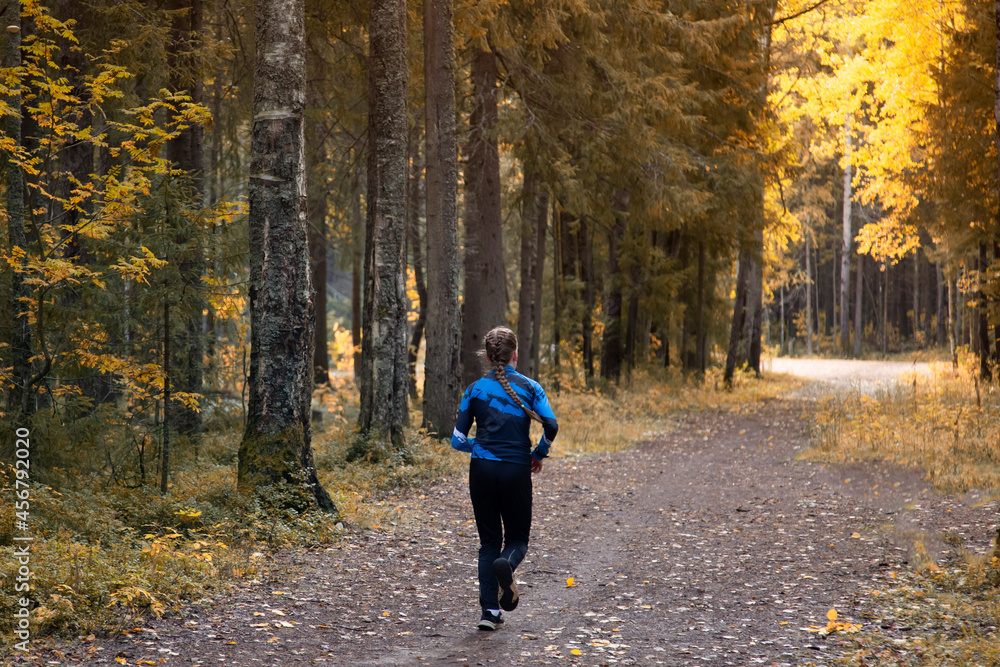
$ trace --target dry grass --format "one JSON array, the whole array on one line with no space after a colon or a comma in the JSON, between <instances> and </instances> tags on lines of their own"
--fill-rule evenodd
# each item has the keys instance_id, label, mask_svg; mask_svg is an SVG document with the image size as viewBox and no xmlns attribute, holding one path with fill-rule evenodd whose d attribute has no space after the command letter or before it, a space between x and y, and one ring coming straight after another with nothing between
<instances>
[{"instance_id":1,"label":"dry grass","mask_svg":"<svg viewBox=\"0 0 1000 667\"><path fill-rule=\"evenodd\" d=\"M949 362L932 364L932 378L913 375L904 378L896 388L868 395L858 393L826 399L817 414L812 449L804 455L829 461L879 459L923 467L936 490L943 492L963 492L971 489L1000 490L1000 392L995 384L983 384L976 375L977 366L967 358L955 371Z\"/></svg>"},{"instance_id":2,"label":"dry grass","mask_svg":"<svg viewBox=\"0 0 1000 667\"><path fill-rule=\"evenodd\" d=\"M765 399L774 399L786 393L795 385L787 376L768 374L758 381L745 374L736 374L732 391L723 390L721 369L711 369L701 383L674 375L666 377L645 372L635 372L625 388L596 389L549 396L560 425L560 431L552 451L553 456L574 455L622 450L671 430L671 414L708 409L738 409Z\"/></svg>"},{"instance_id":3,"label":"dry grass","mask_svg":"<svg viewBox=\"0 0 1000 667\"><path fill-rule=\"evenodd\" d=\"M1000 489L1000 395L996 385L979 382L977 360L966 355L955 371L950 363L934 364L932 377L911 376L892 390L869 396L857 394L827 400L818 411L812 449L803 456L830 462L879 459L922 467L936 491L955 494L977 488L997 496ZM876 604L873 617L908 628L901 638L875 633L855 637L841 662L852 665L945 665L949 666L1000 665L1000 644L995 640L1000 618L1000 561L993 554L975 554L962 548L948 563L937 564L918 543L911 571L903 573L896 588L886 591L870 591Z\"/></svg>"}]
</instances>

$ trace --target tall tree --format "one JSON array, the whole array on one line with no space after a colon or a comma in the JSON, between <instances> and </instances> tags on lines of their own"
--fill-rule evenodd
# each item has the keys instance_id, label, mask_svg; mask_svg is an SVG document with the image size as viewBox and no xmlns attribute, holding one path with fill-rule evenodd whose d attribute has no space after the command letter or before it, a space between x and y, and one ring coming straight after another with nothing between
<instances>
[{"instance_id":1,"label":"tall tree","mask_svg":"<svg viewBox=\"0 0 1000 667\"><path fill-rule=\"evenodd\" d=\"M254 0L256 46L249 184L251 353L246 427L239 452L238 488L264 495L269 488L284 482L290 494L280 502L301 508L312 506L336 512L334 504L317 479L312 453L310 412L313 381L314 318L307 232L306 165L304 138L305 100L304 0Z\"/></svg>"},{"instance_id":2,"label":"tall tree","mask_svg":"<svg viewBox=\"0 0 1000 667\"><path fill-rule=\"evenodd\" d=\"M457 146L456 142L452 0L425 0L423 5L425 99L426 185L427 313L423 427L444 437L450 437L462 388L460 349L462 330L459 302L459 261L456 197L457 193Z\"/></svg>"},{"instance_id":3,"label":"tall tree","mask_svg":"<svg viewBox=\"0 0 1000 667\"><path fill-rule=\"evenodd\" d=\"M22 270L29 264L26 251L21 260L21 270L14 270L12 276L10 311L13 317L13 334L12 341L14 385L8 396L9 408L24 415L33 411L32 386L36 380L32 376L31 358L32 354L31 325L28 315L28 301L32 292L30 284L26 281L27 275ZM8 240L12 248L28 251L24 217L24 179L21 166L16 163L12 155L7 155L6 178ZM7 7L7 42L5 67L14 68L21 66L21 1L17 0ZM17 90L6 100L13 112L5 118L5 131L16 150L21 144L21 93Z\"/></svg>"},{"instance_id":4,"label":"tall tree","mask_svg":"<svg viewBox=\"0 0 1000 667\"><path fill-rule=\"evenodd\" d=\"M369 455L376 457L404 449L404 427L408 420L408 377L406 335L407 331L405 282L407 154L407 126L406 101L407 81L406 0L375 0L370 9L369 36L370 40L367 209L365 259L365 294L363 312L360 429L360 436L349 454L351 458Z\"/></svg>"},{"instance_id":5,"label":"tall tree","mask_svg":"<svg viewBox=\"0 0 1000 667\"><path fill-rule=\"evenodd\" d=\"M496 129L497 121L497 80L496 57L493 51L476 46L473 50L471 69L473 95L467 151L468 163L465 172L466 187L465 246L464 267L465 271L462 336L462 383L468 386L483 374L479 358L483 337L493 327L506 324L506 305L501 216L499 157Z\"/></svg>"}]
</instances>

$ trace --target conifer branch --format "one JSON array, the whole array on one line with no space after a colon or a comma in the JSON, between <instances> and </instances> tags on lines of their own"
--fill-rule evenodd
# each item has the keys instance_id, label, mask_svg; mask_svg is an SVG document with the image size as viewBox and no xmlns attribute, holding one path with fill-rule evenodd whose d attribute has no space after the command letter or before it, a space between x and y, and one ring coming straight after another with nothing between
<instances>
[{"instance_id":1,"label":"conifer branch","mask_svg":"<svg viewBox=\"0 0 1000 667\"><path fill-rule=\"evenodd\" d=\"M811 6L803 9L788 16L773 20L769 25L772 27L780 25L793 20L811 12L828 3L831 0L818 0Z\"/></svg>"}]
</instances>

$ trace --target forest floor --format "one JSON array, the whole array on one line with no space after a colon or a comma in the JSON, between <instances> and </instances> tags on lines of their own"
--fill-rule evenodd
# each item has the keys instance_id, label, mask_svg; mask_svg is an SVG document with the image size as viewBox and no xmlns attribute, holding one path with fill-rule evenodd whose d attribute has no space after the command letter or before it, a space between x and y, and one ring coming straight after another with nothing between
<instances>
[{"instance_id":1,"label":"forest floor","mask_svg":"<svg viewBox=\"0 0 1000 667\"><path fill-rule=\"evenodd\" d=\"M860 635L903 636L911 629L879 618L873 591L892 589L904 577L919 541L935 556L950 547L938 537L947 531L984 550L989 549L997 503L973 507L974 499L934 494L918 469L883 463L828 465L797 458L809 445L810 413L828 384L808 383L788 398L674 416L670 431L637 447L616 453L550 459L534 480L534 523L529 554L517 572L521 603L498 632L479 632L475 565L478 543L465 479L457 478L381 500L403 506L406 521L388 530L350 531L341 542L313 550L279 553L266 576L157 619L146 620L128 636L35 644L35 653L17 656L15 664L270 665L325 664L370 665L755 665L832 665ZM842 622L862 625L856 635L808 632L827 626L831 608Z\"/></svg>"}]
</instances>

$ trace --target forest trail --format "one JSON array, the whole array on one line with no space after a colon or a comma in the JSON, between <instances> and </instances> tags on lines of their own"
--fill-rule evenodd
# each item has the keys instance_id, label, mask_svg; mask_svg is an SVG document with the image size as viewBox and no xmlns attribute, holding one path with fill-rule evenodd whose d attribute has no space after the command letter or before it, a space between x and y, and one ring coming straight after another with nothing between
<instances>
[{"instance_id":1,"label":"forest trail","mask_svg":"<svg viewBox=\"0 0 1000 667\"><path fill-rule=\"evenodd\" d=\"M38 664L89 665L101 663L184 665L613 665L828 665L842 644L836 633L826 638L801 630L811 624L826 626L828 609L837 609L841 620L863 624L862 633L889 633L900 630L871 616L872 590L892 587L891 573L905 567L915 534L958 533L970 548L988 548L996 503L976 508L958 498L933 494L917 470L886 464L830 466L795 459L808 445L809 400L787 399L677 416L669 433L639 447L613 454L550 459L535 480L535 518L529 555L516 574L521 584L521 603L497 633L477 632L476 537L465 479L454 479L383 501L400 504L409 520L391 530L354 533L338 545L280 555L267 579L203 601L178 614L150 621L129 637L75 643L34 657ZM929 549L947 547L931 538Z\"/></svg>"},{"instance_id":2,"label":"forest trail","mask_svg":"<svg viewBox=\"0 0 1000 667\"><path fill-rule=\"evenodd\" d=\"M890 387L903 375L914 373L928 376L931 372L931 364L927 362L852 360L854 359L811 359L778 357L765 359L762 365L765 371L787 374L818 381L810 389L813 394L847 390L858 390L870 393L881 387Z\"/></svg>"}]
</instances>

